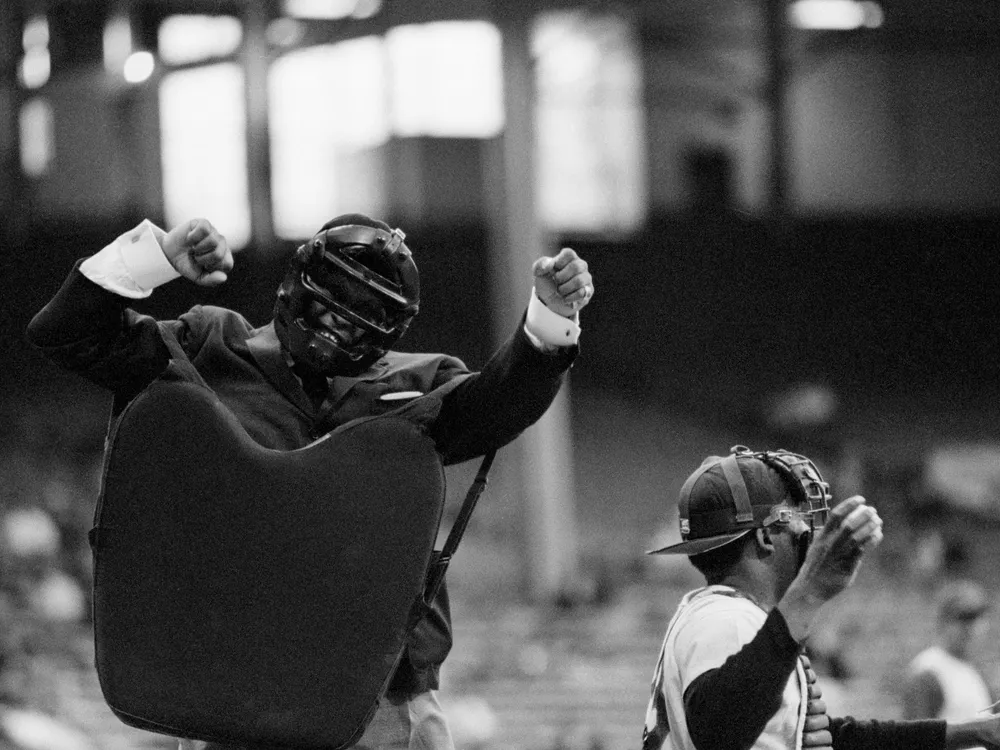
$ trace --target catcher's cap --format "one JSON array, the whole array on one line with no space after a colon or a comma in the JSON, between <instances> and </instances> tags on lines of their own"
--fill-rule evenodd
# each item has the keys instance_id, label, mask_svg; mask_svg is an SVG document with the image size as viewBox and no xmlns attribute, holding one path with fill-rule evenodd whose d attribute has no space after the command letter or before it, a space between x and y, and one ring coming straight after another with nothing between
<instances>
[{"instance_id":1,"label":"catcher's cap","mask_svg":"<svg viewBox=\"0 0 1000 750\"><path fill-rule=\"evenodd\" d=\"M678 512L681 542L652 550L646 554L682 554L692 556L716 549L745 535L755 529L784 519L775 506L788 505L795 507L806 503L812 512L818 514L828 510L829 492L813 463L804 457L785 451L753 452L743 446L735 446L727 457L709 456L685 482L680 492Z\"/></svg>"},{"instance_id":2,"label":"catcher's cap","mask_svg":"<svg viewBox=\"0 0 1000 750\"><path fill-rule=\"evenodd\" d=\"M944 586L939 595L938 604L939 617L943 620L971 620L983 615L989 608L989 600L986 592L982 586L972 581L961 580L953 582Z\"/></svg>"}]
</instances>

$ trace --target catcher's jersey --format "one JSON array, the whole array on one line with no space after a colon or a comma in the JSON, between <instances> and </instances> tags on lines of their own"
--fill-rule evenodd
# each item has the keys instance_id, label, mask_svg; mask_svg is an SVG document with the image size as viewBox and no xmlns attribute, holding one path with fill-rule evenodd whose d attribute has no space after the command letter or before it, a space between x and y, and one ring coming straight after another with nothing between
<instances>
[{"instance_id":1,"label":"catcher's jersey","mask_svg":"<svg viewBox=\"0 0 1000 750\"><path fill-rule=\"evenodd\" d=\"M668 626L652 683L643 736L643 750L697 750L688 732L683 701L684 692L694 679L707 671L720 667L729 656L737 652L756 635L765 622L766 612L728 586L710 586L690 592L684 596ZM754 745L755 750L800 750L807 700L807 680L802 664L798 663L785 688L781 707L769 721Z\"/></svg>"}]
</instances>

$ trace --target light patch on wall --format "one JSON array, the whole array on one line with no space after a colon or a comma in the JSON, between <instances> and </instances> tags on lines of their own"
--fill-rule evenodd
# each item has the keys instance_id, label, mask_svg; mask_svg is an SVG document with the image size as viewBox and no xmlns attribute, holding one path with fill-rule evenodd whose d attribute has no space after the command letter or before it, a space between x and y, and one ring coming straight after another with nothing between
<instances>
[{"instance_id":1,"label":"light patch on wall","mask_svg":"<svg viewBox=\"0 0 1000 750\"><path fill-rule=\"evenodd\" d=\"M882 25L884 16L881 6L876 2L852 0L797 0L788 6L788 17L792 25L800 29L815 30L852 30L862 28L876 28Z\"/></svg>"},{"instance_id":2,"label":"light patch on wall","mask_svg":"<svg viewBox=\"0 0 1000 750\"><path fill-rule=\"evenodd\" d=\"M22 106L19 114L21 167L25 175L34 178L40 177L48 172L54 157L54 118L52 106L47 100L37 97L26 101Z\"/></svg>"},{"instance_id":3,"label":"light patch on wall","mask_svg":"<svg viewBox=\"0 0 1000 750\"><path fill-rule=\"evenodd\" d=\"M130 55L125 62L123 68L123 74L126 81L131 84L136 84L144 82L150 78L155 69L155 59L151 52L143 51L139 51Z\"/></svg>"},{"instance_id":4,"label":"light patch on wall","mask_svg":"<svg viewBox=\"0 0 1000 750\"><path fill-rule=\"evenodd\" d=\"M51 72L51 59L48 49L38 47L27 51L20 61L19 72L19 78L22 85L28 89L38 89L48 82Z\"/></svg>"},{"instance_id":5,"label":"light patch on wall","mask_svg":"<svg viewBox=\"0 0 1000 750\"><path fill-rule=\"evenodd\" d=\"M500 32L491 23L477 21L454 21L395 27L386 34L386 42L390 65L393 131L402 136L474 137L489 138L499 133L503 126L503 92Z\"/></svg>"},{"instance_id":6,"label":"light patch on wall","mask_svg":"<svg viewBox=\"0 0 1000 750\"><path fill-rule=\"evenodd\" d=\"M287 18L279 18L269 22L266 32L266 36L268 43L276 47L291 47L299 43L305 35L306 25L303 21Z\"/></svg>"},{"instance_id":7,"label":"light patch on wall","mask_svg":"<svg viewBox=\"0 0 1000 750\"><path fill-rule=\"evenodd\" d=\"M600 48L596 40L565 15L550 15L541 18L535 28L532 39L532 53L536 61L536 68L541 84L557 89L562 86L580 86L590 82L596 82L601 60Z\"/></svg>"},{"instance_id":8,"label":"light patch on wall","mask_svg":"<svg viewBox=\"0 0 1000 750\"><path fill-rule=\"evenodd\" d=\"M285 14L294 18L325 20L333 20L351 17L358 18L368 18L378 13L382 5L381 0L284 0L283 9Z\"/></svg>"},{"instance_id":9,"label":"light patch on wall","mask_svg":"<svg viewBox=\"0 0 1000 750\"><path fill-rule=\"evenodd\" d=\"M382 0L357 0L354 10L352 13L352 17L360 19L369 18L375 16L381 10L382 4Z\"/></svg>"},{"instance_id":10,"label":"light patch on wall","mask_svg":"<svg viewBox=\"0 0 1000 750\"><path fill-rule=\"evenodd\" d=\"M47 17L43 15L37 15L27 19L22 30L22 45L24 54L19 63L18 70L18 77L21 84L24 88L33 89L41 88L49 80L51 73L51 59L48 47L50 35Z\"/></svg>"},{"instance_id":11,"label":"light patch on wall","mask_svg":"<svg viewBox=\"0 0 1000 750\"><path fill-rule=\"evenodd\" d=\"M117 74L124 69L125 63L133 51L133 46L131 24L127 15L120 14L112 17L106 22L103 33L103 59L105 70L110 73Z\"/></svg>"},{"instance_id":12,"label":"light patch on wall","mask_svg":"<svg viewBox=\"0 0 1000 750\"><path fill-rule=\"evenodd\" d=\"M50 39L50 32L47 17L43 15L36 15L29 18L25 23L22 32L22 44L24 51L39 47L47 47Z\"/></svg>"},{"instance_id":13,"label":"light patch on wall","mask_svg":"<svg viewBox=\"0 0 1000 750\"><path fill-rule=\"evenodd\" d=\"M645 142L639 45L632 27L616 16L566 12L540 15L532 31L532 53L536 63L537 108L536 112L537 134L536 152L539 214L542 222L548 229L599 232L617 232L635 230L645 218L646 200Z\"/></svg>"},{"instance_id":14,"label":"light patch on wall","mask_svg":"<svg viewBox=\"0 0 1000 750\"><path fill-rule=\"evenodd\" d=\"M244 100L244 79L241 69L236 64L218 64L168 74L162 79L159 89L159 101L165 218L170 227L195 217L207 217L226 237L230 245L238 249L249 242L251 221L248 192L246 150L246 112Z\"/></svg>"},{"instance_id":15,"label":"light patch on wall","mask_svg":"<svg viewBox=\"0 0 1000 750\"><path fill-rule=\"evenodd\" d=\"M160 25L158 31L158 51L162 60L172 66L225 57L236 52L242 43L243 29L239 19L229 16L189 15L177 15L166 18Z\"/></svg>"},{"instance_id":16,"label":"light patch on wall","mask_svg":"<svg viewBox=\"0 0 1000 750\"><path fill-rule=\"evenodd\" d=\"M269 81L269 105L274 229L280 237L297 238L309 236L335 213L365 206L372 212L382 203L380 170L368 168L375 149L389 139L386 97L386 69L381 40L376 37L364 37L332 45L318 46L284 55L271 66Z\"/></svg>"}]
</instances>

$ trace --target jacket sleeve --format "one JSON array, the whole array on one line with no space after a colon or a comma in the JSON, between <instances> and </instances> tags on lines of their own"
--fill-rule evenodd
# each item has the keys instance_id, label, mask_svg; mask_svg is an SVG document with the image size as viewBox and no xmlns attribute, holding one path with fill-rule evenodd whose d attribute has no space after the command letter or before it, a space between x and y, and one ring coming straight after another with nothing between
<instances>
[{"instance_id":1,"label":"jacket sleeve","mask_svg":"<svg viewBox=\"0 0 1000 750\"><path fill-rule=\"evenodd\" d=\"M572 364L578 352L578 346L563 347L554 353L543 353L533 346L524 332L523 319L516 331L480 371L468 377L445 396L440 413L428 430L447 464L459 463L507 444L540 418L550 406L562 384L564 374Z\"/></svg>"},{"instance_id":2,"label":"jacket sleeve","mask_svg":"<svg viewBox=\"0 0 1000 750\"><path fill-rule=\"evenodd\" d=\"M54 362L117 394L135 393L154 379L167 366L170 356L157 323L153 318L139 314L127 307L128 300L102 288L88 279L80 272L78 262L54 297L30 321L26 333L28 341Z\"/></svg>"}]
</instances>

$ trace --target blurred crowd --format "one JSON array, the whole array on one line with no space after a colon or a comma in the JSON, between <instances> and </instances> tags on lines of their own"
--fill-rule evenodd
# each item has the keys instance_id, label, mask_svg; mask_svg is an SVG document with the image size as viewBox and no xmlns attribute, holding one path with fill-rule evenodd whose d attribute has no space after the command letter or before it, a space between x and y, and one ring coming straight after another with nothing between
<instances>
[{"instance_id":1,"label":"blurred crowd","mask_svg":"<svg viewBox=\"0 0 1000 750\"><path fill-rule=\"evenodd\" d=\"M85 719L100 699L95 683L91 621L91 554L87 538L100 488L104 424L102 409L65 414L66 399L57 414L30 403L0 409L3 448L0 464L0 750L88 750L108 747ZM878 691L885 713L902 714L904 697L895 682L906 674L909 660L935 640L935 597L943 582L963 578L978 579L990 606L997 582L988 572L996 568L998 521L982 509L957 508L925 487L918 459L887 464L869 451L834 438L815 443L823 431L812 429L814 444L802 449L819 457L830 482L847 492L862 491L876 502L887 523L887 538L855 598L843 608L846 614L816 635L810 652L830 703L841 702L846 708ZM532 691L566 691L583 711L582 697L605 689L585 681L588 674L616 681L619 694L627 687L633 708L608 700L608 712L637 730L663 615L675 602L662 594L664 580L675 574L680 592L691 580L686 575L637 563L618 567L606 560L589 585L576 587L552 605L552 617L522 609L519 620L510 615L466 617L485 628L480 637L473 626L459 633L444 690L455 733L467 748L490 748L502 743L511 708L503 701L532 703ZM992 631L982 633L967 658L980 666L990 690L1000 688L1000 672L993 666L1000 657ZM618 745L590 727L576 726L575 745L613 750ZM539 733L531 749L555 750L568 736L543 742ZM782 434L773 439L801 445L804 435ZM989 622L987 605L975 625L983 632ZM894 639L903 644L893 656L883 646ZM504 628L510 629L511 645L503 646ZM458 604L468 610L478 605L471 599ZM466 594L475 583L462 580ZM497 554L513 553L503 545Z\"/></svg>"},{"instance_id":2,"label":"blurred crowd","mask_svg":"<svg viewBox=\"0 0 1000 750\"><path fill-rule=\"evenodd\" d=\"M71 718L80 713L76 703L84 692L93 663L90 621L90 556L87 537L99 481L100 464L92 435L81 434L81 425L71 418L59 425L33 416L29 409L9 407L3 413L4 450L0 456L0 684L0 744L0 748L74 750L94 747L86 729Z\"/></svg>"}]
</instances>

